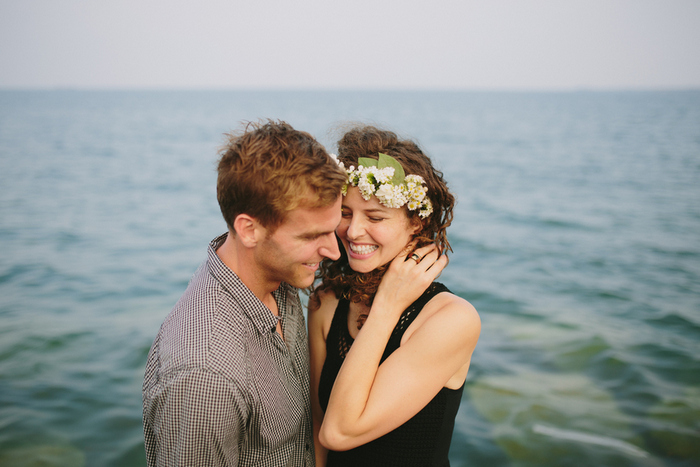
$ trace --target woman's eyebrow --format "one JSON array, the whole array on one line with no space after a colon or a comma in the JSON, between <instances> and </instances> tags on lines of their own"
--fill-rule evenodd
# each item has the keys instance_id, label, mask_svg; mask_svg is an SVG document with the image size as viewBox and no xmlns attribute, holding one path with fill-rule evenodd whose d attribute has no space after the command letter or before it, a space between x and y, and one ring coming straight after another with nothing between
<instances>
[{"instance_id":1,"label":"woman's eyebrow","mask_svg":"<svg viewBox=\"0 0 700 467\"><path fill-rule=\"evenodd\" d=\"M385 213L386 211L385 209L377 208L371 208L370 209L366 209L362 210L365 212L372 213L380 212L378 213Z\"/></svg>"}]
</instances>

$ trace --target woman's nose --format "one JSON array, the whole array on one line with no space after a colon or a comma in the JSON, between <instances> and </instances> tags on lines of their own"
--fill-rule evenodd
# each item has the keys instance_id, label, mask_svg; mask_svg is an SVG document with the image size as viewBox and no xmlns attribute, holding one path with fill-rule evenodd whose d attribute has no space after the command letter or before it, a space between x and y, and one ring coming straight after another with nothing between
<instances>
[{"instance_id":1,"label":"woman's nose","mask_svg":"<svg viewBox=\"0 0 700 467\"><path fill-rule=\"evenodd\" d=\"M350 220L347 231L347 237L350 239L355 239L359 238L364 232L364 227L361 221L357 216L353 216Z\"/></svg>"}]
</instances>

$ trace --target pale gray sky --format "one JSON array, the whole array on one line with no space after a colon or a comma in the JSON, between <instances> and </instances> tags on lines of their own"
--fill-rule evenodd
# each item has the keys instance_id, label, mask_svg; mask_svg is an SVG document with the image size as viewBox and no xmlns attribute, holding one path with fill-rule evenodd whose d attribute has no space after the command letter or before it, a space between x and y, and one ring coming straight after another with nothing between
<instances>
[{"instance_id":1,"label":"pale gray sky","mask_svg":"<svg viewBox=\"0 0 700 467\"><path fill-rule=\"evenodd\" d=\"M246 0L0 0L0 88L253 88L403 88L472 89L631 89L700 87L700 0Z\"/></svg>"}]
</instances>

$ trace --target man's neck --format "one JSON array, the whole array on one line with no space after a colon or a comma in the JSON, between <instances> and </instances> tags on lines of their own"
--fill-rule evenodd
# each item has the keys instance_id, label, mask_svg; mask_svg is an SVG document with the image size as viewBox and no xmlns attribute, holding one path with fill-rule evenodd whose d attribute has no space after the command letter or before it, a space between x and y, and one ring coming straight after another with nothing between
<instances>
[{"instance_id":1,"label":"man's neck","mask_svg":"<svg viewBox=\"0 0 700 467\"><path fill-rule=\"evenodd\" d=\"M243 283L247 287L252 291L254 295L276 315L278 314L276 303L272 293L279 288L280 282L275 283L263 280L256 266L253 256L249 250L236 241L236 237L229 232L226 238L216 251L217 255L225 265L235 273Z\"/></svg>"}]
</instances>

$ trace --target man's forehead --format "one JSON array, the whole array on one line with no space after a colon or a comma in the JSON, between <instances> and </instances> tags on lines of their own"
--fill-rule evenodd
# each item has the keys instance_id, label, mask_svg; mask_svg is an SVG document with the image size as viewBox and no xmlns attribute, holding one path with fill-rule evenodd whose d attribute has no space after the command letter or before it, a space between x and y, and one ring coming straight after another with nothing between
<instances>
[{"instance_id":1,"label":"man's forehead","mask_svg":"<svg viewBox=\"0 0 700 467\"><path fill-rule=\"evenodd\" d=\"M298 207L288 212L280 227L293 230L299 232L303 232L307 235L314 234L325 234L335 230L340 221L341 212L340 198L330 205L322 207Z\"/></svg>"}]
</instances>

